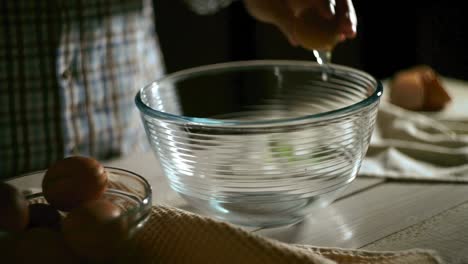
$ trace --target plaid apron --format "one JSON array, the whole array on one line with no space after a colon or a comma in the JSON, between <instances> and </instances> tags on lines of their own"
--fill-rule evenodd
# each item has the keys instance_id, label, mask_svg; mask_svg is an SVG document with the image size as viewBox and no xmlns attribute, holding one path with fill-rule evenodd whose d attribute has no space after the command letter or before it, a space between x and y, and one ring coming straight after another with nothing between
<instances>
[{"instance_id":1,"label":"plaid apron","mask_svg":"<svg viewBox=\"0 0 468 264\"><path fill-rule=\"evenodd\" d=\"M163 75L163 62L154 28L154 20L151 0L1 0L0 5L0 179L47 168L50 163L65 156L76 154L92 156L101 160L130 153L143 148L147 145L138 112L133 102L138 88Z\"/></svg>"}]
</instances>

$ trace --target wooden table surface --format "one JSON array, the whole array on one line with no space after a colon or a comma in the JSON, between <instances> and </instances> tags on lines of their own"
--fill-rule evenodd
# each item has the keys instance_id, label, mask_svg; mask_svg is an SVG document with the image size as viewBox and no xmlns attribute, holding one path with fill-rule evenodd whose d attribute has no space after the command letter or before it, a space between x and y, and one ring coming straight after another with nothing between
<instances>
[{"instance_id":1,"label":"wooden table surface","mask_svg":"<svg viewBox=\"0 0 468 264\"><path fill-rule=\"evenodd\" d=\"M289 243L331 247L339 247L372 250L401 250L413 248L425 248L437 250L447 263L468 263L468 184L421 182L407 182L389 181L384 179L358 177L347 190L328 208L318 210L298 224L278 228L266 229L261 228L250 231ZM171 205L191 211L197 211L190 207L170 189L154 153L142 153L125 159L113 161L110 165L127 168L147 177L153 186L155 203ZM468 83L444 78L445 83L454 99L453 103L445 110L455 117L468 114Z\"/></svg>"}]
</instances>

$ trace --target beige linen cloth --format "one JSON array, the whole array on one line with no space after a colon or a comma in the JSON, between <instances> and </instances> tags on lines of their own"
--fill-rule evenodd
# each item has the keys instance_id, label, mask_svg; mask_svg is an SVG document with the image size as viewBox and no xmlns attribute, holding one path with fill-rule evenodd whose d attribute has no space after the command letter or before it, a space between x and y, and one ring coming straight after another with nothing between
<instances>
[{"instance_id":1,"label":"beige linen cloth","mask_svg":"<svg viewBox=\"0 0 468 264\"><path fill-rule=\"evenodd\" d=\"M363 263L402 264L443 263L434 251L418 249L405 251L383 252L378 252L332 248L324 248L302 245L292 245L265 238L226 223L215 220L170 207L160 206L155 206L147 223L134 239L136 255L143 258L139 261L135 260L131 263L170 263L176 264L180 263L201 264L212 263L235 264L262 263L269 264L324 264L341 263L354 264Z\"/></svg>"},{"instance_id":2,"label":"beige linen cloth","mask_svg":"<svg viewBox=\"0 0 468 264\"><path fill-rule=\"evenodd\" d=\"M288 244L260 236L233 225L172 207L162 205L152 206L149 217L141 228L128 243L123 244L124 248L115 253L115 258L105 263L126 264L249 264L342 264L362 264L366 263L385 264L439 264L443 262L437 253L431 250L421 249L415 249L403 251L370 251L347 249L318 247L306 245L296 245ZM121 183L110 182L108 187L129 192L134 192ZM48 203L45 199L39 198L32 203ZM25 194L31 191L37 192L37 190L26 190Z\"/></svg>"}]
</instances>

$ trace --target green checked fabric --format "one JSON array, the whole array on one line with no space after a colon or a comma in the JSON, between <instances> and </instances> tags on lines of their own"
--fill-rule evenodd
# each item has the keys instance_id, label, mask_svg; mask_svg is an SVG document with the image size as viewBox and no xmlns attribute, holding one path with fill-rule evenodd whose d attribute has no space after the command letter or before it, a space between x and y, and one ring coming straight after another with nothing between
<instances>
[{"instance_id":1,"label":"green checked fabric","mask_svg":"<svg viewBox=\"0 0 468 264\"><path fill-rule=\"evenodd\" d=\"M123 155L144 147L145 139L139 116L133 102L137 90L143 85L161 76L163 72L162 60L156 38L151 1L135 0L2 0L0 4L0 179L35 170L44 169L52 162L65 156L78 153L104 159L119 155Z\"/></svg>"}]
</instances>

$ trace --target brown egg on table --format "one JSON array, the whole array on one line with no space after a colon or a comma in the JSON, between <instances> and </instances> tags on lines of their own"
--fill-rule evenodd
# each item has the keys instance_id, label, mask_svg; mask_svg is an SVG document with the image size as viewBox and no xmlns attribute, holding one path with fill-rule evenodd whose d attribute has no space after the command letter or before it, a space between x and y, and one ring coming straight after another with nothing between
<instances>
[{"instance_id":1,"label":"brown egg on table","mask_svg":"<svg viewBox=\"0 0 468 264\"><path fill-rule=\"evenodd\" d=\"M61 233L53 231L49 229L41 228L34 228L19 234L15 244L13 245L14 249L14 263L18 264L25 263L49 263L51 264L68 263L72 264L79 263L79 259L70 249L65 242Z\"/></svg>"},{"instance_id":2,"label":"brown egg on table","mask_svg":"<svg viewBox=\"0 0 468 264\"><path fill-rule=\"evenodd\" d=\"M442 85L436 72L431 68L427 66L418 66L397 73L390 83L390 102L405 109L416 111L440 111L452 100Z\"/></svg>"},{"instance_id":3,"label":"brown egg on table","mask_svg":"<svg viewBox=\"0 0 468 264\"><path fill-rule=\"evenodd\" d=\"M63 221L62 229L66 242L76 254L90 261L99 262L110 260L120 254L119 248L126 239L128 234L126 227L126 223L121 218L121 209L109 201L105 200L98 200L89 202L71 211Z\"/></svg>"},{"instance_id":4,"label":"brown egg on table","mask_svg":"<svg viewBox=\"0 0 468 264\"><path fill-rule=\"evenodd\" d=\"M0 230L7 231L19 231L25 229L28 223L29 215L28 206L28 202L22 194L14 187L8 184L0 182Z\"/></svg>"},{"instance_id":5,"label":"brown egg on table","mask_svg":"<svg viewBox=\"0 0 468 264\"><path fill-rule=\"evenodd\" d=\"M419 110L423 108L424 104L424 96L425 90L420 74L410 71L408 72L401 72L395 75L393 79L390 84L390 101L394 104L406 109L411 110Z\"/></svg>"},{"instance_id":6,"label":"brown egg on table","mask_svg":"<svg viewBox=\"0 0 468 264\"><path fill-rule=\"evenodd\" d=\"M430 68L426 68L426 69L422 71L422 76L423 82L425 86L425 93L423 110L428 111L438 111L443 109L451 100L451 98L447 92L442 85L438 76L435 71Z\"/></svg>"},{"instance_id":7,"label":"brown egg on table","mask_svg":"<svg viewBox=\"0 0 468 264\"><path fill-rule=\"evenodd\" d=\"M39 228L39 227L52 229L53 230L59 231L61 227L62 216L60 214L55 208L50 205L41 203L34 204L29 204L29 219L28 228Z\"/></svg>"},{"instance_id":8,"label":"brown egg on table","mask_svg":"<svg viewBox=\"0 0 468 264\"><path fill-rule=\"evenodd\" d=\"M42 186L44 196L49 203L56 208L63 211L68 211L86 202L99 199L102 196L106 189L108 178L104 167L96 160L88 157L74 156L58 161L49 167L43 179Z\"/></svg>"}]
</instances>

